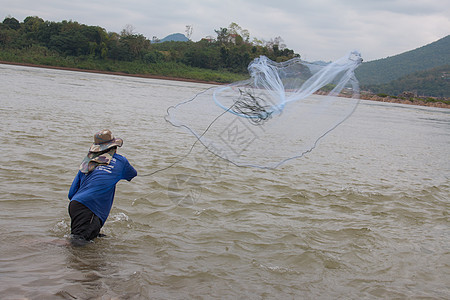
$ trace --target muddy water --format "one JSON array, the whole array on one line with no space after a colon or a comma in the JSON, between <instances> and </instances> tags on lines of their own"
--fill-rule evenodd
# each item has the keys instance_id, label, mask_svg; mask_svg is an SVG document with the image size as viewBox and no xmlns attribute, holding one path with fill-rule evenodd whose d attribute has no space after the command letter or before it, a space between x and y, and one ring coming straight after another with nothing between
<instances>
[{"instance_id":1,"label":"muddy water","mask_svg":"<svg viewBox=\"0 0 450 300\"><path fill-rule=\"evenodd\" d=\"M0 292L2 299L28 298L33 299L184 299L188 298L257 299L316 299L407 298L448 299L450 295L450 229L449 225L450 173L450 110L370 102L361 102L353 116L324 139L318 148L304 158L292 161L276 170L238 168L216 159L198 146L182 163L152 176L142 176L167 166L185 154L193 143L192 137L164 122L165 109L205 89L208 85L0 65L0 145ZM106 236L83 248L74 248L64 245L70 232L67 193L80 162L90 145L93 133L102 128L109 128L126 142L119 152L127 157L141 175L132 181L118 184L113 210L103 229Z\"/></svg>"}]
</instances>

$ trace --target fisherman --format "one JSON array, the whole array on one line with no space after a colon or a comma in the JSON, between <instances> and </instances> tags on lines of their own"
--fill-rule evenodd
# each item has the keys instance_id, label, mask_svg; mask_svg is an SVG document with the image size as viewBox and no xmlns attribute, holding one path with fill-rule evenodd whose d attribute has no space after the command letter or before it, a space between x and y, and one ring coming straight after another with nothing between
<instances>
[{"instance_id":1,"label":"fisherman","mask_svg":"<svg viewBox=\"0 0 450 300\"><path fill-rule=\"evenodd\" d=\"M131 165L125 157L116 153L118 147L123 146L123 140L113 136L110 130L103 130L98 132L94 136L94 143L90 148L87 156L83 159L78 172L70 188L68 196L70 200L68 211L71 218L71 232L72 236L71 241L72 245L81 246L92 240L100 235L100 230L104 224L110 212L112 206L115 193L116 184L123 179L130 181L137 175L137 171Z\"/></svg>"}]
</instances>

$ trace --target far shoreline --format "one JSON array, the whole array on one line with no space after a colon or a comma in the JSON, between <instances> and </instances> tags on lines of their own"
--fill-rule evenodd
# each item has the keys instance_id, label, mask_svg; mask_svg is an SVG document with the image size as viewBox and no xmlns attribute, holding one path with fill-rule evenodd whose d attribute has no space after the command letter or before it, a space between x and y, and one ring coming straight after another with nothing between
<instances>
[{"instance_id":1,"label":"far shoreline","mask_svg":"<svg viewBox=\"0 0 450 300\"><path fill-rule=\"evenodd\" d=\"M45 65L41 65L29 63L25 63L4 61L0 61L0 64L21 66L30 67L51 69L60 70L71 71L109 75L124 76L141 78L165 80L198 83L203 84L224 85L224 83L217 82L211 81L205 81L193 79L150 74L133 74L122 72L118 72L98 70L74 68L70 67L65 67ZM450 109L450 104L446 104L442 102L427 102L416 100L411 101L409 100L395 98L389 97L381 97L377 95L372 94L368 94L362 93L359 99L380 102L384 102L402 104L421 106ZM322 94L320 91L318 94Z\"/></svg>"},{"instance_id":2,"label":"far shoreline","mask_svg":"<svg viewBox=\"0 0 450 300\"><path fill-rule=\"evenodd\" d=\"M152 79L156 79L176 81L180 81L187 82L208 84L223 85L224 83L217 82L211 81L205 81L194 79L166 76L161 75L145 74L133 74L122 72L105 71L101 70L83 69L79 68L67 67L54 66L48 65L43 65L28 63L14 62L4 61L0 61L0 64L11 65L40 68L60 70L81 72L90 73L94 73L108 75L124 76L133 77Z\"/></svg>"}]
</instances>

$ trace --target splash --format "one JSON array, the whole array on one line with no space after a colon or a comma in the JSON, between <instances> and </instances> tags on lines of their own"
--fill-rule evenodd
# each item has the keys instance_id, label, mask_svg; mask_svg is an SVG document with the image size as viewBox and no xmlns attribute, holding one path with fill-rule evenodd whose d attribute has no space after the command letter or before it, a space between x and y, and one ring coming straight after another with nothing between
<instances>
[{"instance_id":1,"label":"splash","mask_svg":"<svg viewBox=\"0 0 450 300\"><path fill-rule=\"evenodd\" d=\"M207 89L189 100L169 108L166 120L176 127L183 128L195 136L196 140L193 146L199 141L211 153L238 166L248 166L262 168L276 168L290 160L302 157L313 150L324 137L351 116L359 102L359 85L353 71L362 63L360 52L353 51L347 55L329 64L319 64L304 62L299 57L280 63L274 62L264 56L255 59L249 66L250 79L223 86Z\"/></svg>"}]
</instances>

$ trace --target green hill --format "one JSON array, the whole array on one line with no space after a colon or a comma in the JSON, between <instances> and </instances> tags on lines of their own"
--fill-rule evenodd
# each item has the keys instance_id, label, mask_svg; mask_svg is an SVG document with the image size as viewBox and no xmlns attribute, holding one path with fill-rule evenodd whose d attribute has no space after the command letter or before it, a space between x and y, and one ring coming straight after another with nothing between
<instances>
[{"instance_id":1,"label":"green hill","mask_svg":"<svg viewBox=\"0 0 450 300\"><path fill-rule=\"evenodd\" d=\"M410 92L418 96L429 96L446 98L450 98L450 64L443 66L434 68L424 71L413 73L392 81L387 84L367 86L367 89L374 93L380 93L392 95L399 95L406 91Z\"/></svg>"},{"instance_id":2,"label":"green hill","mask_svg":"<svg viewBox=\"0 0 450 300\"><path fill-rule=\"evenodd\" d=\"M356 69L356 75L362 87L370 85L385 84L402 77L419 71L422 71L438 67L448 65L450 61L450 35L447 35L446 37L427 45L398 55L364 63Z\"/></svg>"},{"instance_id":3,"label":"green hill","mask_svg":"<svg viewBox=\"0 0 450 300\"><path fill-rule=\"evenodd\" d=\"M170 35L169 35L159 41L159 43L170 41L182 42L186 42L190 40L183 34L179 33L175 33Z\"/></svg>"}]
</instances>

